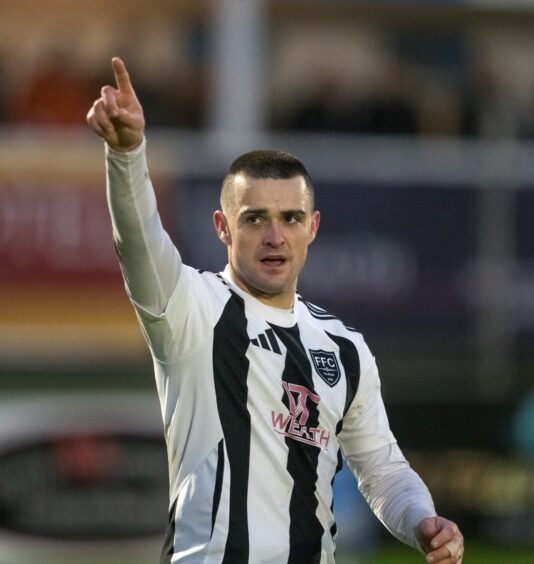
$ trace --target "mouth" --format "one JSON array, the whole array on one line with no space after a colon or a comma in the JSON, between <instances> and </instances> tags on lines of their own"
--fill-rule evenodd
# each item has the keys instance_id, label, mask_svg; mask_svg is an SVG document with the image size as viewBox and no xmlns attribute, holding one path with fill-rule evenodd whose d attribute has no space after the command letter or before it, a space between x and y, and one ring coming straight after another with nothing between
<instances>
[{"instance_id":1,"label":"mouth","mask_svg":"<svg viewBox=\"0 0 534 564\"><path fill-rule=\"evenodd\" d=\"M261 263L267 266L275 267L284 265L287 261L286 257L279 255L270 255L260 259Z\"/></svg>"}]
</instances>

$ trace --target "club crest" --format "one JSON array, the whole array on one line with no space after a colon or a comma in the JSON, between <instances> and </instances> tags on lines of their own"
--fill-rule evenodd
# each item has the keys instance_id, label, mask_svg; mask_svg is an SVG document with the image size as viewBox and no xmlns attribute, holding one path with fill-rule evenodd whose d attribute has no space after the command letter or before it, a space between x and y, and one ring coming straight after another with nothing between
<instances>
[{"instance_id":1,"label":"club crest","mask_svg":"<svg viewBox=\"0 0 534 564\"><path fill-rule=\"evenodd\" d=\"M341 374L335 353L322 350L315 350L309 349L310 354L314 364L315 369L318 375L331 387L335 386L338 382Z\"/></svg>"}]
</instances>

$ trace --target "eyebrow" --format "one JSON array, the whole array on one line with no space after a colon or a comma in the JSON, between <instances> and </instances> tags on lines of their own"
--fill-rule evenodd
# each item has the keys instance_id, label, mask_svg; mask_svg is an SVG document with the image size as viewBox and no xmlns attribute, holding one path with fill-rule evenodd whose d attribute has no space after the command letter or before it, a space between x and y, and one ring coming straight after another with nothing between
<instances>
[{"instance_id":1,"label":"eyebrow","mask_svg":"<svg viewBox=\"0 0 534 564\"><path fill-rule=\"evenodd\" d=\"M261 208L255 209L249 208L245 208L245 210L241 211L238 216L253 215L265 215L269 212L267 208Z\"/></svg>"},{"instance_id":2,"label":"eyebrow","mask_svg":"<svg viewBox=\"0 0 534 564\"><path fill-rule=\"evenodd\" d=\"M268 215L270 211L266 208L251 209L249 208L239 213L239 216L254 215ZM305 215L307 210L299 209L289 209L287 210L282 210L280 215Z\"/></svg>"},{"instance_id":3,"label":"eyebrow","mask_svg":"<svg viewBox=\"0 0 534 564\"><path fill-rule=\"evenodd\" d=\"M266 208L258 208L256 209L246 209L238 214L238 219L245 219L251 216L258 216L265 217L269 215L269 210ZM300 219L304 218L306 215L306 210L300 209L290 209L286 210L282 210L280 213L280 217L294 216Z\"/></svg>"}]
</instances>

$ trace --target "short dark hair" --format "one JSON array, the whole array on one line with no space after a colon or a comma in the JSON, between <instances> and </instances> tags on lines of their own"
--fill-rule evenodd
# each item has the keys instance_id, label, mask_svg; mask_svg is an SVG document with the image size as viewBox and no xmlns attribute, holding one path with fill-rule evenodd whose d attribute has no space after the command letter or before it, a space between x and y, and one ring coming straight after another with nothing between
<instances>
[{"instance_id":1,"label":"short dark hair","mask_svg":"<svg viewBox=\"0 0 534 564\"><path fill-rule=\"evenodd\" d=\"M222 184L221 193L221 206L224 207L230 196L230 189L234 179L237 175L241 175L256 179L288 179L298 177L303 177L310 199L312 209L314 209L314 188L309 174L303 163L294 155L288 152L276 150L255 150L246 153L236 158L230 166Z\"/></svg>"}]
</instances>

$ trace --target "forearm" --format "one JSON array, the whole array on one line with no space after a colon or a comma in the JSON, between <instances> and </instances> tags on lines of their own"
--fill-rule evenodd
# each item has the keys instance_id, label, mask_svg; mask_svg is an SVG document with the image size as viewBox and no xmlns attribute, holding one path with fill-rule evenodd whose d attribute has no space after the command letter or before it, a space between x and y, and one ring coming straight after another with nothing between
<instances>
[{"instance_id":1,"label":"forearm","mask_svg":"<svg viewBox=\"0 0 534 564\"><path fill-rule=\"evenodd\" d=\"M375 451L349 457L348 462L357 476L360 490L375 514L394 536L403 542L419 550L422 550L415 538L415 528L423 518L436 515L432 499L428 489L419 476L411 468L397 445L393 443L379 448Z\"/></svg>"},{"instance_id":2,"label":"forearm","mask_svg":"<svg viewBox=\"0 0 534 564\"><path fill-rule=\"evenodd\" d=\"M128 153L118 153L112 150L106 145L107 196L112 222L114 243L128 292L135 303L154 315L159 315L164 311L177 282L180 273L181 261L176 248L163 228L157 209L156 198L149 176L146 158L146 144L144 140L140 147Z\"/></svg>"}]
</instances>

